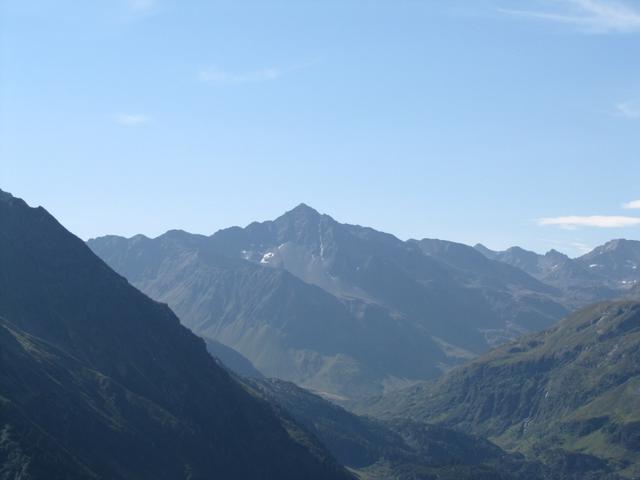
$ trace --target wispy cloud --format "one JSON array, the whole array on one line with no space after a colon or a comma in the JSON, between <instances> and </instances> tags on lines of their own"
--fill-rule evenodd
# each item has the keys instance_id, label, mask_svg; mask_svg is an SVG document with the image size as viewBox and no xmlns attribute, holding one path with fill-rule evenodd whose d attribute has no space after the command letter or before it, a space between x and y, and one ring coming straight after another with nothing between
<instances>
[{"instance_id":1,"label":"wispy cloud","mask_svg":"<svg viewBox=\"0 0 640 480\"><path fill-rule=\"evenodd\" d=\"M627 33L640 32L640 11L629 4L613 0L548 0L542 3L548 4L548 8L543 10L522 10L500 9L505 14L539 20L565 24L585 33Z\"/></svg>"},{"instance_id":2,"label":"wispy cloud","mask_svg":"<svg viewBox=\"0 0 640 480\"><path fill-rule=\"evenodd\" d=\"M620 228L640 225L640 217L618 216L605 216L595 215L593 216L570 216L550 217L542 218L537 220L538 225L543 226L557 226L566 229L575 229L581 227L614 228Z\"/></svg>"},{"instance_id":3,"label":"wispy cloud","mask_svg":"<svg viewBox=\"0 0 640 480\"><path fill-rule=\"evenodd\" d=\"M626 209L640 209L640 200L635 200L623 204L623 208Z\"/></svg>"},{"instance_id":4,"label":"wispy cloud","mask_svg":"<svg viewBox=\"0 0 640 480\"><path fill-rule=\"evenodd\" d=\"M237 85L270 82L278 80L287 75L296 71L308 68L317 62L310 62L306 63L287 67L271 67L242 72L236 72L223 69L216 67L210 67L200 71L197 77L199 81L212 85L218 86Z\"/></svg>"},{"instance_id":5,"label":"wispy cloud","mask_svg":"<svg viewBox=\"0 0 640 480\"><path fill-rule=\"evenodd\" d=\"M156 0L127 0L128 6L131 11L137 13L147 12L151 10L156 4Z\"/></svg>"},{"instance_id":6,"label":"wispy cloud","mask_svg":"<svg viewBox=\"0 0 640 480\"><path fill-rule=\"evenodd\" d=\"M150 117L146 115L140 114L118 114L113 116L113 120L117 123L124 126L138 126L146 124L150 121Z\"/></svg>"},{"instance_id":7,"label":"wispy cloud","mask_svg":"<svg viewBox=\"0 0 640 480\"><path fill-rule=\"evenodd\" d=\"M279 68L268 68L247 72L239 73L226 71L218 68L212 67L199 72L198 79L202 82L214 85L232 85L268 82L279 79L284 74Z\"/></svg>"},{"instance_id":8,"label":"wispy cloud","mask_svg":"<svg viewBox=\"0 0 640 480\"><path fill-rule=\"evenodd\" d=\"M628 101L626 102L621 102L615 105L615 111L616 115L629 119L635 120L640 119L640 101Z\"/></svg>"}]
</instances>

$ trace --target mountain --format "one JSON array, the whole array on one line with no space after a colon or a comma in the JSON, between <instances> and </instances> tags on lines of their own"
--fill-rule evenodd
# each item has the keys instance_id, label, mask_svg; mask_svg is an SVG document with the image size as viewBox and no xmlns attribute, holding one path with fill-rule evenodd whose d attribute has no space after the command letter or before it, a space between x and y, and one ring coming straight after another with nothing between
<instances>
[{"instance_id":1,"label":"mountain","mask_svg":"<svg viewBox=\"0 0 640 480\"><path fill-rule=\"evenodd\" d=\"M640 303L628 301L599 303L577 312L546 331L526 336L496 349L465 366L454 370L436 382L418 385L402 391L395 392L359 409L384 418L404 417L429 422L486 437L507 450L521 452L530 457L553 463L560 459L574 470L605 478L609 475L620 475L626 478L638 478L640 474Z\"/></svg>"},{"instance_id":2,"label":"mountain","mask_svg":"<svg viewBox=\"0 0 640 480\"><path fill-rule=\"evenodd\" d=\"M68 232L42 208L31 208L23 201L0 191L0 477L8 479L130 479L287 478L346 479L352 476L336 463L320 443L283 411L251 394L222 368L207 351L204 342L187 330L169 308L146 297L94 255L82 241Z\"/></svg>"},{"instance_id":3,"label":"mountain","mask_svg":"<svg viewBox=\"0 0 640 480\"><path fill-rule=\"evenodd\" d=\"M640 282L640 242L620 239L611 241L578 258L572 259L554 249L542 255L515 246L505 251L493 251L480 244L474 248L488 258L519 268L542 282L562 290L565 303L572 308L584 306L589 303L610 299L622 296Z\"/></svg>"},{"instance_id":4,"label":"mountain","mask_svg":"<svg viewBox=\"0 0 640 480\"><path fill-rule=\"evenodd\" d=\"M555 297L559 292L521 271L485 258L470 247L454 245L473 258L463 266L428 247L428 242L402 241L391 235L360 226L342 224L303 204L275 220L222 230L209 237L173 230L153 240L140 235L127 239L113 235L88 241L90 248L131 283L156 300L167 302L191 331L230 346L249 359L266 376L286 379L336 399L374 395L409 383L434 377L488 349L491 345L525 332L545 328L567 313L565 308Z\"/></svg>"},{"instance_id":5,"label":"mountain","mask_svg":"<svg viewBox=\"0 0 640 480\"><path fill-rule=\"evenodd\" d=\"M153 240L137 237L120 260L109 261L134 284L149 294L169 303L179 313L185 324L198 334L229 345L249 359L265 375L285 378L321 391L351 396L359 393L376 394L380 388L370 388L388 376L413 375L418 378L431 377L440 373L436 363L447 360L434 341L419 329L407 324L399 324L386 308L354 300L342 301L319 287L304 282L287 271L253 263L243 259L226 257L214 251L207 245L193 246L193 238L184 233L171 232ZM121 243L123 239L111 238L104 241ZM101 255L105 253L91 242L92 247ZM145 255L154 254L152 262Z\"/></svg>"},{"instance_id":6,"label":"mountain","mask_svg":"<svg viewBox=\"0 0 640 480\"><path fill-rule=\"evenodd\" d=\"M640 284L640 241L617 239L596 248L589 253L578 258L577 262L583 266L593 271L598 277L606 279L612 288L616 288L624 290L628 289Z\"/></svg>"},{"instance_id":7,"label":"mountain","mask_svg":"<svg viewBox=\"0 0 640 480\"><path fill-rule=\"evenodd\" d=\"M493 444L484 439L445 428L404 419L392 421L384 421L358 416L289 382L274 379L250 380L250 386L265 398L282 406L299 422L320 439L342 464L347 465L362 478L406 480L429 479L473 480L484 479L508 479L529 480L549 478L549 471L539 463L525 461L521 455L508 454Z\"/></svg>"}]
</instances>

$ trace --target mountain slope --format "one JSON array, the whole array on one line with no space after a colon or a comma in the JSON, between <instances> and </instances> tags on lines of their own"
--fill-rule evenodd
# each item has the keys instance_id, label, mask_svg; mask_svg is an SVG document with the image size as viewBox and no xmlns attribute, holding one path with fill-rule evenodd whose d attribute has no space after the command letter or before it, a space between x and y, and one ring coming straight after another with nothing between
<instances>
[{"instance_id":1,"label":"mountain slope","mask_svg":"<svg viewBox=\"0 0 640 480\"><path fill-rule=\"evenodd\" d=\"M541 464L524 461L520 456L507 454L486 440L444 428L406 420L387 422L355 415L289 382L274 379L250 381L250 385L271 402L279 403L324 443L340 462L354 469L362 478L407 480L428 479L510 479L529 480L549 478Z\"/></svg>"},{"instance_id":2,"label":"mountain slope","mask_svg":"<svg viewBox=\"0 0 640 480\"><path fill-rule=\"evenodd\" d=\"M285 378L318 390L343 395L379 393L379 388L373 387L389 377L431 377L439 372L437 364L448 360L433 340L419 328L399 321L386 308L354 299L342 301L318 287L306 283L284 270L257 265L245 260L225 257L205 245L194 248L177 236L187 235L173 232L153 240L139 238L130 245L121 259L113 261L113 265L144 291L171 304L189 328L206 338L214 339L232 347L250 359L257 368L268 375ZM154 251L169 252L155 257L154 263L142 258ZM98 254L103 251L92 243ZM149 275L149 263L155 270Z\"/></svg>"},{"instance_id":3,"label":"mountain slope","mask_svg":"<svg viewBox=\"0 0 640 480\"><path fill-rule=\"evenodd\" d=\"M403 242L392 236L363 227L341 224L303 204L275 220L227 229L208 237L173 231L154 239L138 236L128 239L110 236L88 241L89 246L113 268L147 294L172 306L187 327L200 335L217 340L239 351L266 375L283 378L315 390L340 397L371 395L412 382L437 376L441 372L488 349L489 345L529 330L535 330L548 326L567 312L554 298L555 290L517 270L483 257L467 247L479 263L462 269L414 242Z\"/></svg>"},{"instance_id":4,"label":"mountain slope","mask_svg":"<svg viewBox=\"0 0 640 480\"><path fill-rule=\"evenodd\" d=\"M263 378L262 374L248 359L238 352L230 347L214 340L208 338L204 338L207 347L207 351L218 360L219 360L221 364L235 374L242 377L253 378Z\"/></svg>"},{"instance_id":5,"label":"mountain slope","mask_svg":"<svg viewBox=\"0 0 640 480\"><path fill-rule=\"evenodd\" d=\"M230 256L239 256L268 265L285 269L308 283L315 284L339 297L353 297L377 303L400 312L410 320L427 328L436 336L446 341L478 352L486 347L486 339L478 333L484 328L507 328L505 319L496 312L497 297L506 298L521 309L532 311L531 324L526 328L542 328L550 324L566 311L550 298L550 288L530 278L526 287L532 293L544 295L537 309L513 299L504 283L497 285L486 285L486 291L477 289L477 277L460 270L451 268L451 264L434 255L427 255L419 242L403 242L391 235L355 225L341 224L303 204L271 222L254 223L243 229L234 228L220 231L211 237L211 243ZM466 330L465 340L460 338L459 329ZM520 279L528 276L522 273Z\"/></svg>"},{"instance_id":6,"label":"mountain slope","mask_svg":"<svg viewBox=\"0 0 640 480\"><path fill-rule=\"evenodd\" d=\"M149 299L112 271L79 240L64 229L42 208L29 208L26 203L3 192L0 196L0 437L0 470L3 478L203 479L208 478L349 478L347 474L312 436L308 435L289 418L248 393L221 368L207 352L204 343L183 327L168 307Z\"/></svg>"},{"instance_id":7,"label":"mountain slope","mask_svg":"<svg viewBox=\"0 0 640 480\"><path fill-rule=\"evenodd\" d=\"M555 454L572 455L579 468L597 468L603 472L616 471L629 478L637 478L640 473L640 303L622 301L598 304L575 313L547 331L527 336L490 352L468 365L455 370L439 381L392 394L368 407L367 411L384 417L400 415L437 423L488 437L508 450L518 450L534 457L552 459Z\"/></svg>"}]
</instances>

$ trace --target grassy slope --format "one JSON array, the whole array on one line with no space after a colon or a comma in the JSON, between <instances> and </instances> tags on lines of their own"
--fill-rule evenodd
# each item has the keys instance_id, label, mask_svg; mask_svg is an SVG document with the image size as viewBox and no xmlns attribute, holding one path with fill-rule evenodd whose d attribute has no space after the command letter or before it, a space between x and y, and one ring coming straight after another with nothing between
<instances>
[{"instance_id":1,"label":"grassy slope","mask_svg":"<svg viewBox=\"0 0 640 480\"><path fill-rule=\"evenodd\" d=\"M416 387L380 401L370 407L368 412L385 417L403 415L439 423L488 437L504 448L523 452L551 462L569 462L574 469L604 468L614 470L630 478L640 476L640 313L640 304L631 302L607 302L579 311L545 332L527 336L495 350L464 367L457 369L438 382ZM606 467L596 465L602 461L606 462Z\"/></svg>"}]
</instances>

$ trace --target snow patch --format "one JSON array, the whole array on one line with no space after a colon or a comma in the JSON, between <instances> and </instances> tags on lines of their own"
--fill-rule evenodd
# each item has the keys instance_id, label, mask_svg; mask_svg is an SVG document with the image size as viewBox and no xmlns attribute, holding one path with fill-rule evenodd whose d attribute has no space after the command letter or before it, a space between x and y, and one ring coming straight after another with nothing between
<instances>
[{"instance_id":1,"label":"snow patch","mask_svg":"<svg viewBox=\"0 0 640 480\"><path fill-rule=\"evenodd\" d=\"M267 252L262 258L260 262L262 264L267 264L272 260L275 255L273 252Z\"/></svg>"}]
</instances>

